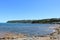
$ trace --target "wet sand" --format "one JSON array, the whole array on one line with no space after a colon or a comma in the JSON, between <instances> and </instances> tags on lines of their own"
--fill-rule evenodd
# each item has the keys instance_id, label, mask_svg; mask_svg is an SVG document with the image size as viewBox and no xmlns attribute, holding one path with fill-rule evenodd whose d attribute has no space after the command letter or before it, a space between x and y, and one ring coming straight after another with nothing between
<instances>
[{"instance_id":1,"label":"wet sand","mask_svg":"<svg viewBox=\"0 0 60 40\"><path fill-rule=\"evenodd\" d=\"M18 34L7 32L0 32L0 40L50 40L50 37L46 36L47 37L42 37L34 36L30 37L24 34Z\"/></svg>"}]
</instances>

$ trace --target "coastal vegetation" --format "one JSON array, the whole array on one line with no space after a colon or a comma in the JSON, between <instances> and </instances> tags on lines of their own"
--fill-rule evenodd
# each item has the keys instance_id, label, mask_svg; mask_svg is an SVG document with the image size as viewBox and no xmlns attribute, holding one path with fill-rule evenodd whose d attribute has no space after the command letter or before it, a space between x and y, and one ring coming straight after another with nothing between
<instances>
[{"instance_id":1,"label":"coastal vegetation","mask_svg":"<svg viewBox=\"0 0 60 40\"><path fill-rule=\"evenodd\" d=\"M60 24L60 18L50 18L52 19L47 19L35 20L15 20L7 21L7 23L40 23L43 24L41 23L45 24L46 23L53 24L51 23L56 24L54 23Z\"/></svg>"}]
</instances>

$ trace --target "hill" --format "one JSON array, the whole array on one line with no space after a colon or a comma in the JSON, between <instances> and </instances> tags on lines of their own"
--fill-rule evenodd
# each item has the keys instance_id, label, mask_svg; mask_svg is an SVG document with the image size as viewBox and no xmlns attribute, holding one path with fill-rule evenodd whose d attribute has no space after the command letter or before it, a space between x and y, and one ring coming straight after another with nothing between
<instances>
[{"instance_id":1,"label":"hill","mask_svg":"<svg viewBox=\"0 0 60 40\"><path fill-rule=\"evenodd\" d=\"M15 20L7 21L7 23L51 23L49 24L54 23L60 24L60 18L50 18L52 19L47 19L35 20Z\"/></svg>"}]
</instances>

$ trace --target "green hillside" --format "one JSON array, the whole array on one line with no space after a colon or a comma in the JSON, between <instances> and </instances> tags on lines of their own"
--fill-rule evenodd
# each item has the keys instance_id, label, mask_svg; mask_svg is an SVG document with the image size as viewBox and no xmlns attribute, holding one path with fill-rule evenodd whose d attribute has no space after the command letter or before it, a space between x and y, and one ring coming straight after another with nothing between
<instances>
[{"instance_id":1,"label":"green hillside","mask_svg":"<svg viewBox=\"0 0 60 40\"><path fill-rule=\"evenodd\" d=\"M50 18L52 19L47 19L35 20L15 20L7 21L7 23L56 23L60 24L60 18Z\"/></svg>"}]
</instances>

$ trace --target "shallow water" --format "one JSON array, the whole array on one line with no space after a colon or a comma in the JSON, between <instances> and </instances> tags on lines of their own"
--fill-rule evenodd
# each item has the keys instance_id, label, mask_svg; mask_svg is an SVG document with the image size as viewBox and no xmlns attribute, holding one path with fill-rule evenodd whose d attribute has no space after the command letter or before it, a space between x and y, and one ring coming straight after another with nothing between
<instances>
[{"instance_id":1,"label":"shallow water","mask_svg":"<svg viewBox=\"0 0 60 40\"><path fill-rule=\"evenodd\" d=\"M37 35L44 35L49 34L53 32L53 29L49 29L49 27L54 27L54 24L36 24L24 23L0 23L0 32L9 32L20 33L24 34Z\"/></svg>"}]
</instances>

